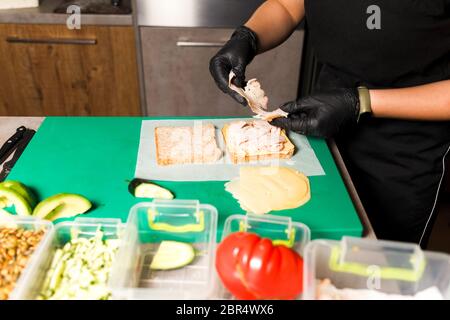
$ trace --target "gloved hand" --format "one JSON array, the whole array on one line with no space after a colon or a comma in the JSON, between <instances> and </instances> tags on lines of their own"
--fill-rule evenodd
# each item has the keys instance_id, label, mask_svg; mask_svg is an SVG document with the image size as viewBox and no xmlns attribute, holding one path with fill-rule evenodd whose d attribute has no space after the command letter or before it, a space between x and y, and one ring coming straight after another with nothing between
<instances>
[{"instance_id":1,"label":"gloved hand","mask_svg":"<svg viewBox=\"0 0 450 320\"><path fill-rule=\"evenodd\" d=\"M257 52L257 35L250 29L244 26L241 26L235 30L230 39L210 61L209 70L217 85L223 92L228 94L233 97L236 101L245 106L247 105L246 100L228 87L229 74L232 69L236 76L236 77L233 83L239 87L245 87L245 71L247 66L255 56Z\"/></svg>"},{"instance_id":2,"label":"gloved hand","mask_svg":"<svg viewBox=\"0 0 450 320\"><path fill-rule=\"evenodd\" d=\"M305 135L324 138L329 138L335 135L344 127L348 125L355 124L357 121L360 109L360 105L358 89L348 89L337 89L312 95L302 99L284 104L281 109L289 114L287 118L278 118L273 120L271 124L285 129L294 131Z\"/></svg>"}]
</instances>

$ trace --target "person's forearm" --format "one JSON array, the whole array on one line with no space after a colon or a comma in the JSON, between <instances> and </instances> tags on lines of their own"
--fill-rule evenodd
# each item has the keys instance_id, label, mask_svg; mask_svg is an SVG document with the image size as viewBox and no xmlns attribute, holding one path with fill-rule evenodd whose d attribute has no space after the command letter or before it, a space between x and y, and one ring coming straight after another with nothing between
<instances>
[{"instance_id":1,"label":"person's forearm","mask_svg":"<svg viewBox=\"0 0 450 320\"><path fill-rule=\"evenodd\" d=\"M411 120L430 120L441 121L450 120L450 80L414 87L398 89L370 90L371 101L373 116L383 118L393 118Z\"/></svg>"},{"instance_id":2,"label":"person's forearm","mask_svg":"<svg viewBox=\"0 0 450 320\"><path fill-rule=\"evenodd\" d=\"M261 53L277 46L286 40L292 33L303 18L305 13L304 6L304 0L268 0L259 7L245 25L256 33L258 37L258 53Z\"/></svg>"}]
</instances>

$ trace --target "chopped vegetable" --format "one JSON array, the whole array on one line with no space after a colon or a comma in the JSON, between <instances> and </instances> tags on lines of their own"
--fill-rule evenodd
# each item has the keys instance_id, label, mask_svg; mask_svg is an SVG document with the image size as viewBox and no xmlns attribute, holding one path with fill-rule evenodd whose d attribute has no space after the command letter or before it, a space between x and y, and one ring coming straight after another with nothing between
<instances>
[{"instance_id":1,"label":"chopped vegetable","mask_svg":"<svg viewBox=\"0 0 450 320\"><path fill-rule=\"evenodd\" d=\"M51 265L46 277L39 299L48 300L105 300L110 298L111 293L107 285L107 283L114 259L119 246L119 240L115 239L103 240L103 232L99 229L93 237L89 238L76 237L55 252Z\"/></svg>"},{"instance_id":2,"label":"chopped vegetable","mask_svg":"<svg viewBox=\"0 0 450 320\"><path fill-rule=\"evenodd\" d=\"M154 270L168 270L180 268L185 266L189 264L194 260L195 256L195 251L192 245L187 243L172 241L162 241L156 253L153 258L150 268Z\"/></svg>"},{"instance_id":3,"label":"chopped vegetable","mask_svg":"<svg viewBox=\"0 0 450 320\"><path fill-rule=\"evenodd\" d=\"M146 198L163 199L167 199L169 200L174 198L173 194L169 190L155 184L147 180L139 179L134 179L129 186L129 190L132 195L138 198Z\"/></svg>"},{"instance_id":4,"label":"chopped vegetable","mask_svg":"<svg viewBox=\"0 0 450 320\"><path fill-rule=\"evenodd\" d=\"M60 218L67 218L82 214L88 211L92 206L91 202L82 196L75 194L57 194L42 201L36 206L33 212L33 215L40 218L48 220L53 221Z\"/></svg>"}]
</instances>

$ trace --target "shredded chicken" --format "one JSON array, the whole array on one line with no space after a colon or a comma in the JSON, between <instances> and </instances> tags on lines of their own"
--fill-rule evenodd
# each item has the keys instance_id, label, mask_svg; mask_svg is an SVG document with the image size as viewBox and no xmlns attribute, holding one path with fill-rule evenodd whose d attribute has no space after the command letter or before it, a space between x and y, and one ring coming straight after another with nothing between
<instances>
[{"instance_id":1,"label":"shredded chicken","mask_svg":"<svg viewBox=\"0 0 450 320\"><path fill-rule=\"evenodd\" d=\"M232 70L229 75L229 87L240 95L245 98L251 110L257 115L253 117L264 120L269 122L276 118L283 117L287 117L289 114L280 109L277 109L273 111L267 111L268 104L269 100L257 79L252 79L248 81L245 89L235 86L232 81L236 77Z\"/></svg>"},{"instance_id":2,"label":"shredded chicken","mask_svg":"<svg viewBox=\"0 0 450 320\"><path fill-rule=\"evenodd\" d=\"M281 133L281 129L271 125L267 122L262 120L249 121L251 122L241 121L235 121L230 124L228 128L228 142L233 150L235 150L237 154L242 155L248 154L271 153L278 152L282 150L287 140Z\"/></svg>"}]
</instances>

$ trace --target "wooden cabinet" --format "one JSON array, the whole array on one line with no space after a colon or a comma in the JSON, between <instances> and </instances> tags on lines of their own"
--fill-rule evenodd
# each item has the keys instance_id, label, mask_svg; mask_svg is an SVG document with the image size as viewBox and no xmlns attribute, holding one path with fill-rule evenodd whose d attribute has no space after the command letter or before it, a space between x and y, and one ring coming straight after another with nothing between
<instances>
[{"instance_id":1,"label":"wooden cabinet","mask_svg":"<svg viewBox=\"0 0 450 320\"><path fill-rule=\"evenodd\" d=\"M216 87L209 73L209 60L229 38L233 30L229 29L195 28L174 28L140 27L145 84L147 115L223 116L251 115L248 108L244 108L225 95ZM280 47L256 57L247 70L247 77L255 77L259 79L270 100L270 105L274 107L296 98L298 86L304 32L299 29Z\"/></svg>"},{"instance_id":2,"label":"wooden cabinet","mask_svg":"<svg viewBox=\"0 0 450 320\"><path fill-rule=\"evenodd\" d=\"M0 116L52 116L56 115L67 116L76 116L93 115L97 116L122 115L141 115L134 31L132 27L114 27L84 26L79 30L69 30L63 25L30 25L0 24Z\"/></svg>"}]
</instances>

